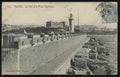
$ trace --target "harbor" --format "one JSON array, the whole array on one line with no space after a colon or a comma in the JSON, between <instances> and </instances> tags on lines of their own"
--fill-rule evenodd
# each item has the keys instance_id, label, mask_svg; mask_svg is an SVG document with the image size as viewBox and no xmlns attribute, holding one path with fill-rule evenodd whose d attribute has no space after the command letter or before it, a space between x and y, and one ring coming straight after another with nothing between
<instances>
[{"instance_id":1,"label":"harbor","mask_svg":"<svg viewBox=\"0 0 120 77\"><path fill-rule=\"evenodd\" d=\"M117 19L116 15L117 15L116 9L117 7L115 2L97 2L93 3L87 2L81 2L75 3L77 2L68 3L70 2L64 3L57 3L55 2L51 3L47 2L45 3L39 2L34 4L25 2L26 3L6 3L6 2L2 5L5 10L2 9L2 34L1 38L2 50L1 54L2 75L114 75L118 74L117 67L118 64L117 59L117 53L118 45L117 47L118 37ZM10 14L5 13L10 11ZM110 16L107 16L109 12ZM47 7L48 4L50 6L48 7ZM91 7L91 9L87 8ZM44 5L46 5L46 6L45 8ZM85 9L82 8L84 7Z\"/></svg>"}]
</instances>

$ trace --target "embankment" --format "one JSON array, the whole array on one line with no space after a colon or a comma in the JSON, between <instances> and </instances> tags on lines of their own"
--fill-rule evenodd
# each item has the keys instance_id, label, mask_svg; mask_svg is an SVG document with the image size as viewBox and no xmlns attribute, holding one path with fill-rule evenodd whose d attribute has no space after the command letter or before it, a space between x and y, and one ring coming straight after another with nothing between
<instances>
[{"instance_id":1,"label":"embankment","mask_svg":"<svg viewBox=\"0 0 120 77\"><path fill-rule=\"evenodd\" d=\"M117 70L118 66L117 68L118 65L116 64L118 64L117 60L118 62L118 55L117 57L118 53L117 51L119 50L117 50L118 48L117 44L118 46L117 42L118 44L118 39L116 38L118 38L117 34L112 34L114 35L94 35L95 37L101 41L108 50L110 55L107 57L107 58L109 62L110 68L109 66L110 70L111 68L112 74L117 74L118 71Z\"/></svg>"}]
</instances>

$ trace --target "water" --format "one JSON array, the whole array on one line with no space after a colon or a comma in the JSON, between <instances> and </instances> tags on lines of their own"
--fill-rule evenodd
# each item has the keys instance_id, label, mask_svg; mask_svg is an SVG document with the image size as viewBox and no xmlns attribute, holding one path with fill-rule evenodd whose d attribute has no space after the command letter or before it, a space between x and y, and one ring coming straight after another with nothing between
<instances>
[{"instance_id":1,"label":"water","mask_svg":"<svg viewBox=\"0 0 120 77\"><path fill-rule=\"evenodd\" d=\"M118 58L117 53L117 37L119 36L115 35L98 35L97 38L99 39L104 43L105 47L109 49L110 55L109 57L108 55L108 59L110 63L109 63L112 67L113 69L111 70L115 71L115 73L116 75L118 71L117 70L118 67L117 66L118 62L117 64L117 56Z\"/></svg>"}]
</instances>

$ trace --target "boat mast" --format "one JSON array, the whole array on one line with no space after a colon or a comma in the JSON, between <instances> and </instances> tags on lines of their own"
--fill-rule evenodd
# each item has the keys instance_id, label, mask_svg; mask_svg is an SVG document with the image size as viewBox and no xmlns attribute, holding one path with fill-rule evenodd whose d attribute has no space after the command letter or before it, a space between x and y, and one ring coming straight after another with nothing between
<instances>
[{"instance_id":1,"label":"boat mast","mask_svg":"<svg viewBox=\"0 0 120 77\"><path fill-rule=\"evenodd\" d=\"M79 10L78 12L78 27L79 25Z\"/></svg>"},{"instance_id":2,"label":"boat mast","mask_svg":"<svg viewBox=\"0 0 120 77\"><path fill-rule=\"evenodd\" d=\"M78 25L80 32L81 30L80 31L79 19L79 10L78 13Z\"/></svg>"}]
</instances>

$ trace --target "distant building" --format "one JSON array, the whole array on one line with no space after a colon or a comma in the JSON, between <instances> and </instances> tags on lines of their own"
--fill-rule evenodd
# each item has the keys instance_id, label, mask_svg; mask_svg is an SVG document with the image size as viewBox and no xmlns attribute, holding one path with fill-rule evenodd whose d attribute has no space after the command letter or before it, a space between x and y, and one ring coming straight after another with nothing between
<instances>
[{"instance_id":1,"label":"distant building","mask_svg":"<svg viewBox=\"0 0 120 77\"><path fill-rule=\"evenodd\" d=\"M47 22L46 23L46 27L49 28L64 28L65 24L65 21L61 22L55 22L49 21Z\"/></svg>"},{"instance_id":2,"label":"distant building","mask_svg":"<svg viewBox=\"0 0 120 77\"><path fill-rule=\"evenodd\" d=\"M12 28L10 24L2 24L2 32L8 31L12 30Z\"/></svg>"},{"instance_id":3,"label":"distant building","mask_svg":"<svg viewBox=\"0 0 120 77\"><path fill-rule=\"evenodd\" d=\"M79 32L77 33L81 32L80 27L80 25L75 25L74 28L75 32Z\"/></svg>"},{"instance_id":4,"label":"distant building","mask_svg":"<svg viewBox=\"0 0 120 77\"><path fill-rule=\"evenodd\" d=\"M75 29L76 31L85 32L98 32L109 31L113 31L111 29L107 28L101 28L94 25L75 25Z\"/></svg>"},{"instance_id":5,"label":"distant building","mask_svg":"<svg viewBox=\"0 0 120 77\"><path fill-rule=\"evenodd\" d=\"M79 25L75 25L74 29L75 27L75 30L80 30L80 26Z\"/></svg>"},{"instance_id":6,"label":"distant building","mask_svg":"<svg viewBox=\"0 0 120 77\"><path fill-rule=\"evenodd\" d=\"M90 27L91 26L85 25L75 25L75 30L82 32L88 32Z\"/></svg>"}]
</instances>

